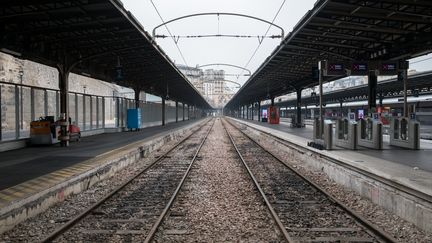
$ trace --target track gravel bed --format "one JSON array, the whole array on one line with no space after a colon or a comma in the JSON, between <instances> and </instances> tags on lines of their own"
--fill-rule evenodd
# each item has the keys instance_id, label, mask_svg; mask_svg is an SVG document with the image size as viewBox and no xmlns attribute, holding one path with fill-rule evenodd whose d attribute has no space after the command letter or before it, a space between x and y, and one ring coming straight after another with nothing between
<instances>
[{"instance_id":1,"label":"track gravel bed","mask_svg":"<svg viewBox=\"0 0 432 243\"><path fill-rule=\"evenodd\" d=\"M345 211L332 201L324 194L311 185L296 174L235 128L227 123L226 127L233 138L240 152L266 194L268 199L290 235L295 241L306 242L312 241L317 242L378 242L382 240L376 237Z\"/></svg>"},{"instance_id":2,"label":"track gravel bed","mask_svg":"<svg viewBox=\"0 0 432 243\"><path fill-rule=\"evenodd\" d=\"M0 243L13 242L38 242L75 216L101 199L107 194L123 183L129 178L135 175L142 170L147 167L157 158L158 158L172 147L183 138L196 131L199 127L194 127L187 133L167 143L162 147L151 153L144 158L118 172L113 176L97 183L87 190L67 198L62 202L50 207L47 211L25 221L19 224L12 229L0 235Z\"/></svg>"},{"instance_id":3,"label":"track gravel bed","mask_svg":"<svg viewBox=\"0 0 432 243\"><path fill-rule=\"evenodd\" d=\"M367 219L372 222L400 242L428 243L432 242L432 234L423 231L419 229L414 225L375 204L369 200L362 197L353 191L349 190L333 181L323 172L309 166L298 160L293 160L293 153L296 153L296 150L289 147L271 136L259 133L251 132L250 128L246 129L242 129L246 134L252 138L258 143L277 156L283 161L296 169L300 173L324 189L330 194L342 202L348 207ZM236 125L238 129L242 127L239 124L231 123Z\"/></svg>"},{"instance_id":4,"label":"track gravel bed","mask_svg":"<svg viewBox=\"0 0 432 243\"><path fill-rule=\"evenodd\" d=\"M199 146L213 124L213 122L209 122L169 153L163 156L161 160L136 178L114 195L104 202L97 208L91 211L91 213L61 235L55 242L143 242L153 225L157 220L186 172Z\"/></svg>"},{"instance_id":5,"label":"track gravel bed","mask_svg":"<svg viewBox=\"0 0 432 243\"><path fill-rule=\"evenodd\" d=\"M215 124L199 155L199 159L195 163L168 215L156 234L154 240L156 242L284 242L283 238L264 203L246 172L230 142L228 137L223 128L219 118Z\"/></svg>"}]
</instances>

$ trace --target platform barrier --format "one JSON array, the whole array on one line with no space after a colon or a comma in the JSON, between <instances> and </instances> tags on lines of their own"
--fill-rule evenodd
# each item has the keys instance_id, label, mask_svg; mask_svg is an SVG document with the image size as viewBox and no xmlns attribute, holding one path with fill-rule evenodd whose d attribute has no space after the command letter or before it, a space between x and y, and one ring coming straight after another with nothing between
<instances>
[{"instance_id":1,"label":"platform barrier","mask_svg":"<svg viewBox=\"0 0 432 243\"><path fill-rule=\"evenodd\" d=\"M416 150L420 149L420 125L418 121L412 120L408 118L395 118L391 120L390 133L390 146L396 146Z\"/></svg>"},{"instance_id":2,"label":"platform barrier","mask_svg":"<svg viewBox=\"0 0 432 243\"><path fill-rule=\"evenodd\" d=\"M323 149L330 150L332 149L333 141L333 124L331 120L324 120L324 122L322 122L317 117L314 121L313 132L313 142L308 143L308 145L319 149Z\"/></svg>"},{"instance_id":3,"label":"platform barrier","mask_svg":"<svg viewBox=\"0 0 432 243\"><path fill-rule=\"evenodd\" d=\"M347 118L341 118L337 120L336 125L336 132L335 145L339 147L348 148L346 149L356 150L357 148L357 122L353 120L351 120Z\"/></svg>"},{"instance_id":4,"label":"platform barrier","mask_svg":"<svg viewBox=\"0 0 432 243\"><path fill-rule=\"evenodd\" d=\"M383 126L382 122L376 119L368 118L361 118L358 122L357 128L358 136L358 145L361 146L374 149L381 150L383 149Z\"/></svg>"}]
</instances>

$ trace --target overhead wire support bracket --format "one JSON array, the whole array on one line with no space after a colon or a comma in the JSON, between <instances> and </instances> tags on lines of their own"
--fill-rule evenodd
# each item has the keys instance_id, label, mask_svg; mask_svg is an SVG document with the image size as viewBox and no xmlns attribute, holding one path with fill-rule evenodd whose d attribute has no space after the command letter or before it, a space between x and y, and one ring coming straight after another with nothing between
<instances>
[{"instance_id":1,"label":"overhead wire support bracket","mask_svg":"<svg viewBox=\"0 0 432 243\"><path fill-rule=\"evenodd\" d=\"M182 16L177 18L172 19L161 24L155 27L152 32L153 39L158 38L165 38L168 36L162 35L158 35L156 34L156 30L161 27L173 22L184 19L189 18L200 16L216 15L219 19L219 16L223 15L228 16L234 16L253 19L262 22L266 23L277 28L281 31L281 35L263 36L258 36L236 35L223 35L218 32L218 34L214 35L206 35L184 36L177 36L177 38L185 37L188 38L211 37L240 37L244 38L257 37L261 43L264 38L279 38L283 39L284 37L284 29L278 25L275 24L269 21L256 17L248 15L243 14L231 13L227 13L221 12L223 13L215 12L211 12L209 13L200 13Z\"/></svg>"}]
</instances>

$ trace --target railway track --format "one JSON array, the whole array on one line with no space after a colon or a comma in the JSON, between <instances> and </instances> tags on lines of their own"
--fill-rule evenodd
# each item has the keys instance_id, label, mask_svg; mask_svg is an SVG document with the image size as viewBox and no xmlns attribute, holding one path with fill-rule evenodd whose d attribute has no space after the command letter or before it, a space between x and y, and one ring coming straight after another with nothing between
<instances>
[{"instance_id":1,"label":"railway track","mask_svg":"<svg viewBox=\"0 0 432 243\"><path fill-rule=\"evenodd\" d=\"M174 200L190 170L202 146L213 126L214 118L202 126L196 131L183 139L143 170L107 195L92 206L62 226L45 238L42 242L77 242L103 242L116 241L139 242L149 242Z\"/></svg>"},{"instance_id":2,"label":"railway track","mask_svg":"<svg viewBox=\"0 0 432 243\"><path fill-rule=\"evenodd\" d=\"M342 204L315 184L307 179L281 160L271 152L267 150L229 122L224 121L225 129L234 147L272 214L285 237L288 242L396 242L396 240Z\"/></svg>"}]
</instances>

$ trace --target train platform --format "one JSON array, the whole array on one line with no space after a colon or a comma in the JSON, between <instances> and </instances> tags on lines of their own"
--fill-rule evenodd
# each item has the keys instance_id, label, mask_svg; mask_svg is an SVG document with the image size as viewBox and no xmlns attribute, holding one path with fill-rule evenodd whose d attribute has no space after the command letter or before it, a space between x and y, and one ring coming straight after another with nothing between
<instances>
[{"instance_id":1,"label":"train platform","mask_svg":"<svg viewBox=\"0 0 432 243\"><path fill-rule=\"evenodd\" d=\"M166 124L165 126L148 127L137 131L101 134L82 138L80 142L73 143L68 147L60 147L60 145L29 147L0 153L0 228L4 229L20 220L19 216L25 218L36 214L56 202L63 200L70 194L82 191L98 181L110 176L117 171L135 162L145 155L157 149L167 142L189 131L206 120L199 119ZM33 209L36 212L30 213ZM27 214L23 216L16 215ZM27 208L31 205L31 209Z\"/></svg>"},{"instance_id":2,"label":"train platform","mask_svg":"<svg viewBox=\"0 0 432 243\"><path fill-rule=\"evenodd\" d=\"M388 137L383 139L385 144L383 151L372 150L365 148L354 151L336 147L334 150L320 150L307 146L307 142L312 141L312 128L308 126L301 128L292 128L284 124L275 125L256 121L240 119L231 117L232 120L243 126L246 130L250 129L262 137L274 138L282 142L280 149L287 149L292 157L300 163L325 173L330 178L337 183L353 191L405 219L426 230L432 230L432 183L432 143L427 140L421 140L421 150L408 150L388 146Z\"/></svg>"},{"instance_id":3,"label":"train platform","mask_svg":"<svg viewBox=\"0 0 432 243\"><path fill-rule=\"evenodd\" d=\"M376 159L380 159L407 166L411 169L415 167L419 169L432 173L432 141L430 140L421 139L420 150L410 150L389 145L389 135L383 135L383 150L375 150L366 148L359 146L356 151L346 149L333 145L332 152L341 156L347 156L355 158L358 161L373 161ZM312 141L313 133L313 126L306 126L302 128L293 128L288 125L290 124L286 122L282 122L279 124L272 124L261 122L254 120L243 120L250 123L275 130L287 133L287 135L297 136L292 138L300 143L305 144Z\"/></svg>"}]
</instances>

